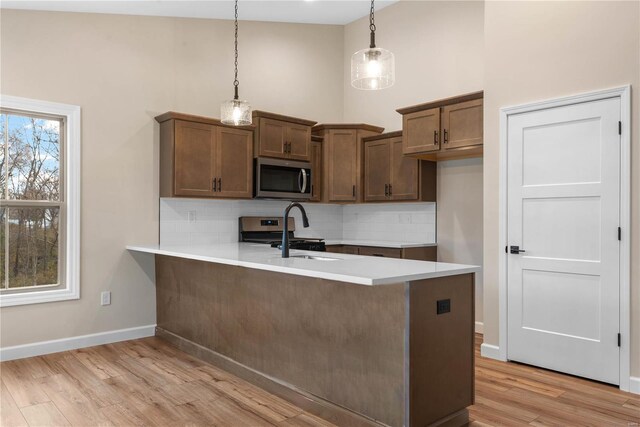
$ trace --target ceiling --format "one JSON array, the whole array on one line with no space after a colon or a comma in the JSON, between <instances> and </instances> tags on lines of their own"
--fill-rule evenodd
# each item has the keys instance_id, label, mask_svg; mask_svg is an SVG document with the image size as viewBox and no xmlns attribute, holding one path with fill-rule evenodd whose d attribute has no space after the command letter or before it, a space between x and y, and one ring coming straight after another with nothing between
<instances>
[{"instance_id":1,"label":"ceiling","mask_svg":"<svg viewBox=\"0 0 640 427\"><path fill-rule=\"evenodd\" d=\"M59 1L1 0L0 7L4 9L17 9L51 11L100 13L176 17L225 19L233 19L234 11L233 1L225 0L201 0L197 1L187 0L182 1L168 0L102 1ZM369 14L369 0L298 0L294 1L266 0L239 0L239 18L243 20L322 24L333 24L344 25ZM375 8L379 10L399 0L376 1Z\"/></svg>"}]
</instances>

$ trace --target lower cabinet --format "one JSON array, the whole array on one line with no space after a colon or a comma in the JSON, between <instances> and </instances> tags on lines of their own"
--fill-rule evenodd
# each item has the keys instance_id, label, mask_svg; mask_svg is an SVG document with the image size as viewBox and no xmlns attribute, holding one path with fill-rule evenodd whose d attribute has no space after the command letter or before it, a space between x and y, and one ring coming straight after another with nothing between
<instances>
[{"instance_id":1,"label":"lower cabinet","mask_svg":"<svg viewBox=\"0 0 640 427\"><path fill-rule=\"evenodd\" d=\"M326 245L326 252L369 256L373 256L393 258L420 260L437 262L437 246L425 246L405 248L376 247L368 246L341 245Z\"/></svg>"}]
</instances>

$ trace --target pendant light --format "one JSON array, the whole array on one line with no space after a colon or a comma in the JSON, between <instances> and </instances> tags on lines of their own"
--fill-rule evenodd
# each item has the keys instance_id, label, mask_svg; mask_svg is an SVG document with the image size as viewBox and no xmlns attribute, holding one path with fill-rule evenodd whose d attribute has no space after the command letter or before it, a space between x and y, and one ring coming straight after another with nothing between
<instances>
[{"instance_id":1,"label":"pendant light","mask_svg":"<svg viewBox=\"0 0 640 427\"><path fill-rule=\"evenodd\" d=\"M238 85L239 87L238 74L238 0L235 0L235 59L234 68L235 72L234 85L234 97L232 100L224 101L221 105L221 122L224 124L236 126L250 125L252 122L252 113L250 104L247 101L239 100Z\"/></svg>"},{"instance_id":2,"label":"pendant light","mask_svg":"<svg viewBox=\"0 0 640 427\"><path fill-rule=\"evenodd\" d=\"M385 49L376 47L375 42L375 31L376 29L374 15L374 0L372 0L369 19L370 23L370 44L369 48L360 50L353 54L351 60L351 82L352 86L358 89L369 90L377 90L386 88L392 86L395 80L395 70L394 57L393 53Z\"/></svg>"}]
</instances>

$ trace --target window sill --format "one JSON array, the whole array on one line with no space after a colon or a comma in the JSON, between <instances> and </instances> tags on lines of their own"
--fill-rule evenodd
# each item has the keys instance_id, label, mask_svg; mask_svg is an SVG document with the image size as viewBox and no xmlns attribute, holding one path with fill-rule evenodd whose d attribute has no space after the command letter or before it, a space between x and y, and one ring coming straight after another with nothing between
<instances>
[{"instance_id":1,"label":"window sill","mask_svg":"<svg viewBox=\"0 0 640 427\"><path fill-rule=\"evenodd\" d=\"M75 290L67 288L63 289L37 291L18 293L0 295L0 307L5 307L52 302L79 299L79 289L77 286Z\"/></svg>"}]
</instances>

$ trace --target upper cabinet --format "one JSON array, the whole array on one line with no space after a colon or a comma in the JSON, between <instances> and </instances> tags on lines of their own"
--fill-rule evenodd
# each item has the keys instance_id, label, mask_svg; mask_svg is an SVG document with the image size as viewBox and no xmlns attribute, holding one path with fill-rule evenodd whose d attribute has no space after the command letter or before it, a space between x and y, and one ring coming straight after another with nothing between
<instances>
[{"instance_id":1,"label":"upper cabinet","mask_svg":"<svg viewBox=\"0 0 640 427\"><path fill-rule=\"evenodd\" d=\"M457 158L476 157L482 156L483 132L483 91L431 102L397 110L403 117L403 153L409 156L429 160L444 160Z\"/></svg>"},{"instance_id":2,"label":"upper cabinet","mask_svg":"<svg viewBox=\"0 0 640 427\"><path fill-rule=\"evenodd\" d=\"M368 136L379 134L385 129L380 127L364 124L324 124L313 127L313 134L323 138L322 147L322 202L338 202L343 203L363 201L364 170L363 166L363 150L362 139Z\"/></svg>"},{"instance_id":3,"label":"upper cabinet","mask_svg":"<svg viewBox=\"0 0 640 427\"><path fill-rule=\"evenodd\" d=\"M160 124L160 197L205 197L228 198L251 198L253 194L253 127L228 127L216 119L171 112L155 117Z\"/></svg>"},{"instance_id":4,"label":"upper cabinet","mask_svg":"<svg viewBox=\"0 0 640 427\"><path fill-rule=\"evenodd\" d=\"M403 133L399 131L368 137L363 139L364 153L364 202L401 201L436 201L436 167L434 162L421 160L403 155Z\"/></svg>"},{"instance_id":5,"label":"upper cabinet","mask_svg":"<svg viewBox=\"0 0 640 427\"><path fill-rule=\"evenodd\" d=\"M253 120L256 130L254 137L254 155L257 157L267 157L306 161L310 161L311 131L311 127L317 122L261 111L253 111Z\"/></svg>"}]
</instances>

